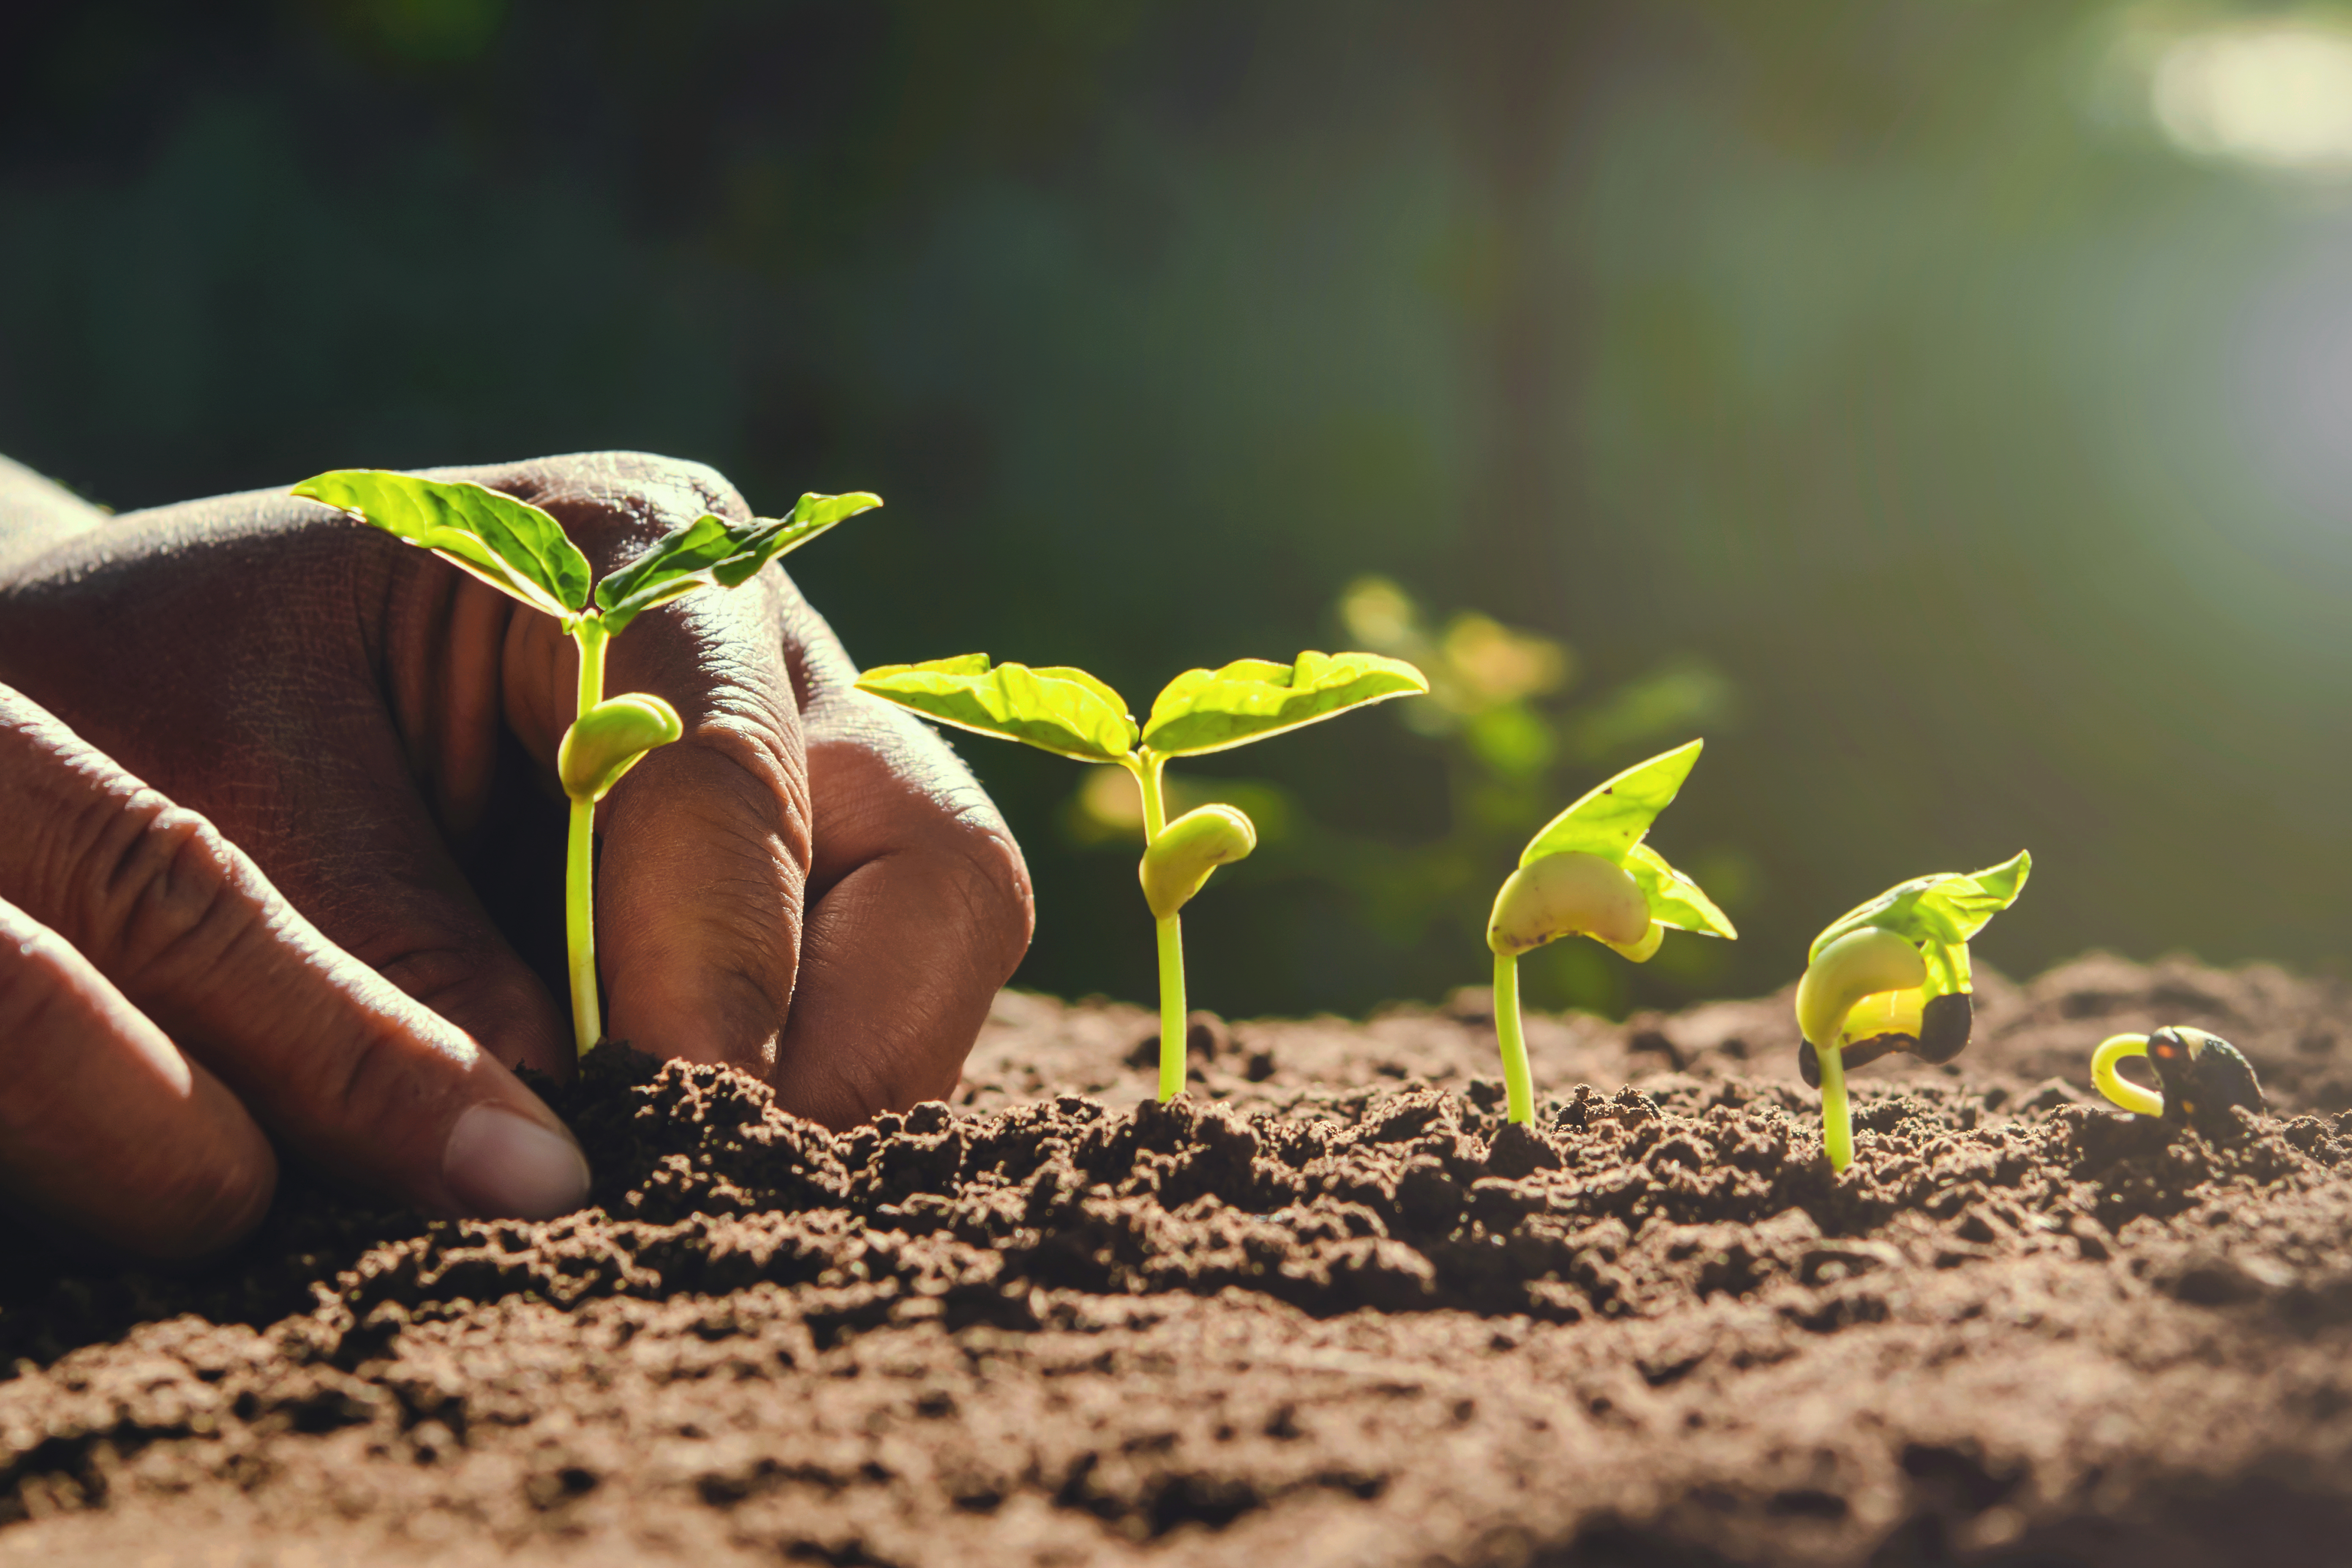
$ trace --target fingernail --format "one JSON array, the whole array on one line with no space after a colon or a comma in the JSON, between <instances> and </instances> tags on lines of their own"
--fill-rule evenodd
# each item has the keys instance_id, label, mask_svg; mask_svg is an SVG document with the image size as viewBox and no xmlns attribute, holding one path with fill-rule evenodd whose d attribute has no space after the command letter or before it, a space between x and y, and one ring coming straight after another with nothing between
<instances>
[{"instance_id":1,"label":"fingernail","mask_svg":"<svg viewBox=\"0 0 2352 1568\"><path fill-rule=\"evenodd\" d=\"M483 1102L464 1112L453 1129L445 1150L444 1177L459 1202L482 1217L541 1219L569 1213L584 1205L591 1176L583 1153L569 1137L496 1104Z\"/></svg>"}]
</instances>

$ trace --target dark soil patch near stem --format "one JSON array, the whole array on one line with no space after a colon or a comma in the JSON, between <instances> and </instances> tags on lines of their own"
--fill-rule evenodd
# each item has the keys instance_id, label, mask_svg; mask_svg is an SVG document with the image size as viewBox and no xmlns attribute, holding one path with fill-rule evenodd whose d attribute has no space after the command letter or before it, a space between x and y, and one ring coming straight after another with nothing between
<instances>
[{"instance_id":1,"label":"dark soil patch near stem","mask_svg":"<svg viewBox=\"0 0 2352 1568\"><path fill-rule=\"evenodd\" d=\"M840 1564L1198 1563L1537 1564L2336 1563L2352 1531L2352 1016L2342 985L2094 958L2020 989L1986 982L1977 1044L1951 1070L1887 1063L1860 1076L1856 1167L1833 1180L1795 1070L1786 998L1632 1021L1532 1020L1542 1131L1506 1128L1478 998L1373 1020L1200 1026L1197 1099L1152 1107L1139 1010L1007 995L974 1056L962 1097L838 1137L779 1113L748 1079L604 1050L561 1099L596 1164L596 1208L547 1226L423 1223L290 1184L262 1237L202 1273L173 1278L72 1266L16 1247L0 1304L0 1562L805 1562ZM2219 1144L2106 1112L2085 1089L2089 1050L2106 1031L2170 1023L2209 1026L2247 1049L2275 1113Z\"/></svg>"}]
</instances>

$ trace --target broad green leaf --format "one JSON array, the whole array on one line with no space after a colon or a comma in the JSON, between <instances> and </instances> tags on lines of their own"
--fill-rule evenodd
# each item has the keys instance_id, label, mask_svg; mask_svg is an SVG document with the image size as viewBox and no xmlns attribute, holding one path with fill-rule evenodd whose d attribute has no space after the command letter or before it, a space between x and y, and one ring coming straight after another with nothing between
<instances>
[{"instance_id":1,"label":"broad green leaf","mask_svg":"<svg viewBox=\"0 0 2352 1568\"><path fill-rule=\"evenodd\" d=\"M1534 837L1518 860L1522 868L1554 854L1573 851L1595 854L1621 864L1647 832L1660 812L1673 801L1701 752L1705 742L1698 740L1636 764L1610 778L1570 805Z\"/></svg>"},{"instance_id":2,"label":"broad green leaf","mask_svg":"<svg viewBox=\"0 0 2352 1568\"><path fill-rule=\"evenodd\" d=\"M612 632L617 635L639 614L709 585L731 588L740 585L772 560L812 540L843 520L882 504L878 497L862 492L841 496L803 495L790 519L756 519L739 524L709 513L664 537L636 560L606 576L597 586L594 599Z\"/></svg>"},{"instance_id":3,"label":"broad green leaf","mask_svg":"<svg viewBox=\"0 0 2352 1568\"><path fill-rule=\"evenodd\" d=\"M2006 862L1972 873L1938 873L1908 880L1856 907L1824 929L1809 949L1809 960L1830 942L1852 931L1871 925L1893 931L1927 949L1933 946L1962 948L1998 911L2010 906L2022 889L2032 868L2030 853L2022 851ZM1956 959L1929 952L1931 974L1939 963L1955 971L1951 981L1957 990L1967 988L1968 966L1964 952Z\"/></svg>"},{"instance_id":4,"label":"broad green leaf","mask_svg":"<svg viewBox=\"0 0 2352 1568\"><path fill-rule=\"evenodd\" d=\"M1173 679L1156 699L1142 734L1143 746L1163 755L1199 754L1227 749L1325 719L1349 709L1398 696L1427 692L1427 681L1416 668L1402 660L1364 653L1324 654L1308 650L1289 666L1261 659L1242 659L1215 670L1192 669Z\"/></svg>"},{"instance_id":5,"label":"broad green leaf","mask_svg":"<svg viewBox=\"0 0 2352 1568\"><path fill-rule=\"evenodd\" d=\"M1736 940L1736 928L1694 880L1673 867L1646 844L1635 844L1626 854L1621 865L1646 897L1653 920L1660 925L1682 931L1712 934Z\"/></svg>"},{"instance_id":6,"label":"broad green leaf","mask_svg":"<svg viewBox=\"0 0 2352 1568\"><path fill-rule=\"evenodd\" d=\"M1136 745L1137 727L1122 699L1103 682L1081 670L1062 667L1030 668L1013 662L992 667L986 654L973 654L918 664L881 667L866 673L856 683L858 689L907 708L935 721L989 735L1018 741L1060 755L1088 762L1122 762Z\"/></svg>"},{"instance_id":7,"label":"broad green leaf","mask_svg":"<svg viewBox=\"0 0 2352 1568\"><path fill-rule=\"evenodd\" d=\"M384 470L350 469L324 473L296 486L291 493L334 506L414 545L424 548L536 609L563 619L583 609L588 602L590 566L553 518L534 506L474 483L434 480Z\"/></svg>"}]
</instances>

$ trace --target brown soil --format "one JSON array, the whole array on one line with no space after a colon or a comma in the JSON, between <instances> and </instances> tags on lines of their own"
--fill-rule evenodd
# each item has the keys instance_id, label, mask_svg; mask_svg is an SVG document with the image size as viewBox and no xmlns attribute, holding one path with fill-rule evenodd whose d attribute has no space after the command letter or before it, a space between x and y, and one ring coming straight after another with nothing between
<instances>
[{"instance_id":1,"label":"brown soil","mask_svg":"<svg viewBox=\"0 0 2352 1568\"><path fill-rule=\"evenodd\" d=\"M1984 980L1976 1045L1952 1069L1885 1062L1858 1077L1858 1159L1843 1181L1825 1169L1784 997L1632 1021L1530 1020L1544 1132L1506 1130L1479 996L1372 1020L1196 1025L1198 1099L1153 1108L1141 1011L1006 994L975 1052L961 1100L835 1138L777 1112L748 1079L604 1051L564 1101L598 1169L597 1208L547 1226L421 1223L292 1184L259 1239L205 1273L170 1279L65 1264L16 1246L0 1304L0 1563L608 1563L1507 1564L2340 1563L2352 1546L2352 989L2282 974L2091 958L2021 988ZM2222 1145L2105 1112L2084 1088L2089 1049L2107 1031L2194 1023L2236 1041L2260 1069L2273 1114Z\"/></svg>"}]
</instances>

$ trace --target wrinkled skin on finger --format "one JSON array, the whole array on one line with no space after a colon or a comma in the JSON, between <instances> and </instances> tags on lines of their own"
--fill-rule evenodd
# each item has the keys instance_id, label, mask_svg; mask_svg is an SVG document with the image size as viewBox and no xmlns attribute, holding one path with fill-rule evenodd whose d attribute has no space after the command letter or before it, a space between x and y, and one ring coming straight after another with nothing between
<instances>
[{"instance_id":1,"label":"wrinkled skin on finger","mask_svg":"<svg viewBox=\"0 0 2352 1568\"><path fill-rule=\"evenodd\" d=\"M319 1166L436 1213L549 1218L583 1202L591 1176L579 1149L545 1105L458 1030L322 938L212 824L147 786L17 692L0 691L0 1208L50 1216L77 1235L153 1257L191 1258L233 1239L259 1217L276 1170L263 1127Z\"/></svg>"},{"instance_id":2,"label":"wrinkled skin on finger","mask_svg":"<svg viewBox=\"0 0 2352 1568\"><path fill-rule=\"evenodd\" d=\"M167 795L207 815L326 935L467 1031L499 1060L563 1074L572 1055L555 986L518 952L559 930L495 918L508 893L478 870L561 894L555 836L537 860L534 834L562 820L553 762L576 692L576 653L560 627L435 559L316 504L268 491L135 513L67 534L27 560L0 552L0 679L13 682ZM599 808L598 929L610 1034L654 1053L737 1064L771 1079L787 1107L839 1127L951 1089L991 998L1024 951L1033 920L1026 870L1007 829L957 758L929 731L848 689L854 667L782 571L774 566L733 593L706 592L645 616L611 647L607 691L651 691L677 708L686 733L625 776ZM555 514L601 574L705 510L745 518L743 500L710 469L632 453L434 472L503 489Z\"/></svg>"}]
</instances>

